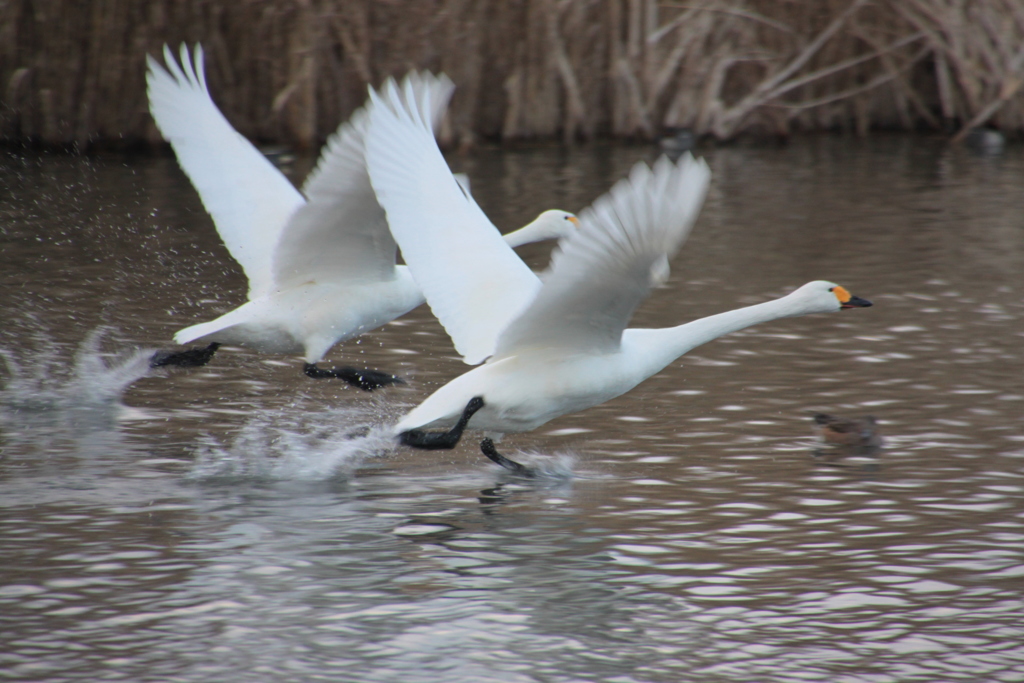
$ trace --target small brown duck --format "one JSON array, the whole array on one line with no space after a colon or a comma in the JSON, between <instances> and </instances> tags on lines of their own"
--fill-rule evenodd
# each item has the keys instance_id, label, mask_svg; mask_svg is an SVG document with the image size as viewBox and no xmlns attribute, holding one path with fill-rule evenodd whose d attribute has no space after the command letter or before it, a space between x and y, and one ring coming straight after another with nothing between
<instances>
[{"instance_id":1,"label":"small brown duck","mask_svg":"<svg viewBox=\"0 0 1024 683\"><path fill-rule=\"evenodd\" d=\"M877 429L877 421L875 417L870 415L859 418L844 418L821 413L813 415L816 433L826 446L838 446L872 448L878 448L882 446L883 440Z\"/></svg>"}]
</instances>

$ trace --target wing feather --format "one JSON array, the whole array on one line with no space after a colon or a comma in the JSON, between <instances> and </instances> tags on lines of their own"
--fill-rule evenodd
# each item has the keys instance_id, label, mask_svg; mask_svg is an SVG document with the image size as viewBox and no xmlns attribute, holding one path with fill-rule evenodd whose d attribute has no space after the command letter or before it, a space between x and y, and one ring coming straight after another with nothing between
<instances>
[{"instance_id":1,"label":"wing feather","mask_svg":"<svg viewBox=\"0 0 1024 683\"><path fill-rule=\"evenodd\" d=\"M147 83L151 114L164 137L172 146L182 169L192 182L231 256L241 265L249 281L249 297L254 298L273 287L272 265L273 252L281 233L289 218L304 202L302 196L280 172L246 139L231 126L211 99L203 71L203 51L197 44L192 60L184 43L180 51L181 66L174 58L169 48L164 48L165 67L148 55Z\"/></svg>"},{"instance_id":2,"label":"wing feather","mask_svg":"<svg viewBox=\"0 0 1024 683\"><path fill-rule=\"evenodd\" d=\"M507 244L470 195L463 190L453 176L436 143L430 123L430 113L436 105L431 92L415 92L407 86L400 89L390 80L378 94L371 92L373 102L366 142L366 159L371 180L404 259L434 313L467 363L478 364L492 354L499 332L527 306L541 285L538 279Z\"/></svg>"},{"instance_id":3,"label":"wing feather","mask_svg":"<svg viewBox=\"0 0 1024 683\"><path fill-rule=\"evenodd\" d=\"M706 164L687 155L674 165L663 157L651 168L642 162L579 216L581 228L561 243L539 293L528 309L507 327L496 344L496 355L505 356L527 347L562 348L569 352L611 353L619 349L622 333L638 305L648 296L650 289L668 276L668 263L684 242L701 208L711 176Z\"/></svg>"},{"instance_id":4,"label":"wing feather","mask_svg":"<svg viewBox=\"0 0 1024 683\"><path fill-rule=\"evenodd\" d=\"M395 278L396 245L388 226L384 210L378 202L366 170L365 153L365 137L369 121L368 105L361 108L331 136L317 165L302 188L309 202L293 215L282 235L275 259L275 277L282 288L312 282L386 281ZM413 90L418 98L428 96L433 105L430 115L431 131L438 127L455 85L446 77L412 73L405 80L405 85Z\"/></svg>"}]
</instances>

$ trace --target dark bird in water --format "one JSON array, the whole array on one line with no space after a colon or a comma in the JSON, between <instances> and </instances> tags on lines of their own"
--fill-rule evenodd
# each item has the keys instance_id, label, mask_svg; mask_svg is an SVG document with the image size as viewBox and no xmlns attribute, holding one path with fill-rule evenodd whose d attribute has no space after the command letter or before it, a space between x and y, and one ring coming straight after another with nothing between
<instances>
[{"instance_id":1,"label":"dark bird in water","mask_svg":"<svg viewBox=\"0 0 1024 683\"><path fill-rule=\"evenodd\" d=\"M814 415L815 431L825 445L834 446L877 448L882 445L883 440L877 428L877 421L875 417L870 415L859 418L845 418L826 414L821 413Z\"/></svg>"},{"instance_id":2,"label":"dark bird in water","mask_svg":"<svg viewBox=\"0 0 1024 683\"><path fill-rule=\"evenodd\" d=\"M684 127L668 126L663 131L658 140L658 145L661 150L673 160L677 160L683 153L690 151L696 146L697 138L692 130Z\"/></svg>"},{"instance_id":3,"label":"dark bird in water","mask_svg":"<svg viewBox=\"0 0 1024 683\"><path fill-rule=\"evenodd\" d=\"M998 155L1003 152L1006 142L1005 136L1000 131L989 128L973 128L968 132L964 138L964 142L969 149L980 155Z\"/></svg>"}]
</instances>

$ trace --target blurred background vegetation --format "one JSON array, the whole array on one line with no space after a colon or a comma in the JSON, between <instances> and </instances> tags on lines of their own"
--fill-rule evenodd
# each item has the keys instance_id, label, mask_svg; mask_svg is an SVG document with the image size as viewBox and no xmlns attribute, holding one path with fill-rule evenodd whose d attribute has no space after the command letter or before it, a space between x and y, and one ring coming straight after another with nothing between
<instances>
[{"instance_id":1,"label":"blurred background vegetation","mask_svg":"<svg viewBox=\"0 0 1024 683\"><path fill-rule=\"evenodd\" d=\"M1010 133L1024 129L1024 2L1017 0L370 0L0 0L0 141L86 148L97 145L157 144L160 138L147 112L144 54L159 54L164 44L201 42L206 51L207 78L215 100L238 131L255 140L315 148L365 99L366 86L415 68L446 72L459 87L443 134L448 144L469 145L481 139L559 138L568 141L604 136L650 140L672 126L725 140L741 135L785 135L804 130L845 130L864 135L876 129L927 130L953 135L984 124Z\"/></svg>"}]
</instances>

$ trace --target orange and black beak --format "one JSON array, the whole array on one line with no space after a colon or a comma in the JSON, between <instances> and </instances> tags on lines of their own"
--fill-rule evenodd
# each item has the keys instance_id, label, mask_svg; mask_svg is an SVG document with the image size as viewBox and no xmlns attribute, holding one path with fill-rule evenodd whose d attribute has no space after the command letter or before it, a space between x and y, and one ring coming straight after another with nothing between
<instances>
[{"instance_id":1,"label":"orange and black beak","mask_svg":"<svg viewBox=\"0 0 1024 683\"><path fill-rule=\"evenodd\" d=\"M865 307L869 307L873 305L871 301L851 295L846 289L840 286L837 286L832 289L833 294L836 296L840 303L840 309L845 309Z\"/></svg>"},{"instance_id":2,"label":"orange and black beak","mask_svg":"<svg viewBox=\"0 0 1024 683\"><path fill-rule=\"evenodd\" d=\"M841 304L841 309L857 308L862 307L869 307L874 304L870 301L853 295L849 300Z\"/></svg>"}]
</instances>

